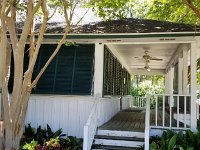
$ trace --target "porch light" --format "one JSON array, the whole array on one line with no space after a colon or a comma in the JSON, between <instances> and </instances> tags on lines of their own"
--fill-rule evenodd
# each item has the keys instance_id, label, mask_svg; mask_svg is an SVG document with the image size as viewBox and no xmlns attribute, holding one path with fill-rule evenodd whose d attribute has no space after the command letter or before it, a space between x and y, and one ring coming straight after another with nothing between
<instances>
[{"instance_id":1,"label":"porch light","mask_svg":"<svg viewBox=\"0 0 200 150\"><path fill-rule=\"evenodd\" d=\"M151 70L152 69L148 66L150 65L145 65L144 69L145 69L150 72Z\"/></svg>"},{"instance_id":2,"label":"porch light","mask_svg":"<svg viewBox=\"0 0 200 150\"><path fill-rule=\"evenodd\" d=\"M148 69L147 67L147 71L149 71L150 73L151 69L150 66Z\"/></svg>"}]
</instances>

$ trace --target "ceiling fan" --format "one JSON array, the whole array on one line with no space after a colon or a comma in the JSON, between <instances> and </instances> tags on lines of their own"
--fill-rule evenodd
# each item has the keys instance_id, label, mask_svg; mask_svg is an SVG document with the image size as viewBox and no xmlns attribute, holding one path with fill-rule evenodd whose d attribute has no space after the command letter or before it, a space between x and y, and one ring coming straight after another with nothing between
<instances>
[{"instance_id":1,"label":"ceiling fan","mask_svg":"<svg viewBox=\"0 0 200 150\"><path fill-rule=\"evenodd\" d=\"M150 60L148 61L153 60L158 61L162 61L164 59L155 58L157 57L151 57L148 53L150 52L147 50L145 50L144 53L143 57L142 57L145 61Z\"/></svg>"},{"instance_id":2,"label":"ceiling fan","mask_svg":"<svg viewBox=\"0 0 200 150\"><path fill-rule=\"evenodd\" d=\"M145 60L145 64L144 69L148 70L146 71L151 71L151 69L149 65L151 59L152 60L157 61L161 61L164 59L158 59L160 58L151 57L148 53L150 52L147 50L146 49L142 58Z\"/></svg>"}]
</instances>

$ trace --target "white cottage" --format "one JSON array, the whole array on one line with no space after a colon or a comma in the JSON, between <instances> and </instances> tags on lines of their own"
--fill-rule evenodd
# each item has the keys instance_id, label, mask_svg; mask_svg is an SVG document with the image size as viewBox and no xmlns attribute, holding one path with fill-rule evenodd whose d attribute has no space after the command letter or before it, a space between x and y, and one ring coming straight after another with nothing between
<instances>
[{"instance_id":1,"label":"white cottage","mask_svg":"<svg viewBox=\"0 0 200 150\"><path fill-rule=\"evenodd\" d=\"M48 123L54 130L62 128L64 133L82 138L84 138L84 150L90 150L92 147L96 149L120 149L127 148L132 149L145 143L145 149L149 150L149 136L159 134L165 129L183 130L190 129L194 131L196 128L196 122L199 116L199 108L196 102L197 98L196 92L197 88L196 82L197 60L200 56L200 37L199 28L188 25L166 22L162 22L150 20L125 19L108 22L100 22L81 26L74 28L68 37L67 41L74 42L77 46L63 46L55 59L48 68L31 95L26 122L35 127L39 125L44 126ZM150 92L147 97L139 98L130 96L130 76L138 74L147 75L165 75L165 94L156 95ZM63 29L61 24L49 24L48 34L45 35L38 61L35 68L36 73L44 63L44 61L50 54L54 48L57 41L61 38ZM190 79L188 82L188 66L191 66L189 70L190 74Z\"/></svg>"}]
</instances>

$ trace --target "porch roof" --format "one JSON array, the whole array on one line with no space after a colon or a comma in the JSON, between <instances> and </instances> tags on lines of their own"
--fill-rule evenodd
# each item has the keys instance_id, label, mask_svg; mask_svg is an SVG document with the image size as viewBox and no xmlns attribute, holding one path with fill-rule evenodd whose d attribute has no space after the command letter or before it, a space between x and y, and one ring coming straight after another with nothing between
<instances>
[{"instance_id":1,"label":"porch roof","mask_svg":"<svg viewBox=\"0 0 200 150\"><path fill-rule=\"evenodd\" d=\"M76 26L72 26L70 34L106 34L127 33L152 33L171 32L199 32L200 30L200 26L194 26L187 24L175 23L163 21L150 20L144 19L127 18L127 19L109 21L91 22L93 23L82 25ZM52 22L47 24L46 34L60 34L64 33L65 22ZM18 23L17 26L18 33L22 32L23 23ZM40 25L41 24L37 24L35 30L36 34L38 32Z\"/></svg>"},{"instance_id":2,"label":"porch roof","mask_svg":"<svg viewBox=\"0 0 200 150\"><path fill-rule=\"evenodd\" d=\"M96 33L100 34L107 33L148 33L167 32L196 32L200 31L200 26L194 26L187 24L174 23L170 22L162 21L151 20L143 19L128 18L126 19L117 20L109 21L104 21L93 23L88 24L81 26L77 26L79 27L72 28L72 33Z\"/></svg>"}]
</instances>

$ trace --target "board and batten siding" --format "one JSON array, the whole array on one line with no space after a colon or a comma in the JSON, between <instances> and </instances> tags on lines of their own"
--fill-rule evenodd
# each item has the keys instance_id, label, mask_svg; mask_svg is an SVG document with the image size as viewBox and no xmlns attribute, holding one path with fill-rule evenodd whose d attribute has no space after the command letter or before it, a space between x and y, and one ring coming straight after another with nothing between
<instances>
[{"instance_id":1,"label":"board and batten siding","mask_svg":"<svg viewBox=\"0 0 200 150\"><path fill-rule=\"evenodd\" d=\"M32 127L36 128L40 125L44 129L48 123L50 127L51 127L53 131L55 131L61 128L62 128L64 134L75 136L78 138L82 138L83 136L83 130L91 112L92 107L94 103L94 97L92 96L79 96L73 95L75 96L65 95L39 95L33 94L35 95L31 95L29 103L26 121L26 123L31 123ZM111 97L113 98L101 98L100 105L99 114L98 119L99 117L99 121L98 126L99 126L108 121L119 111L120 111L120 99L116 97Z\"/></svg>"},{"instance_id":2,"label":"board and batten siding","mask_svg":"<svg viewBox=\"0 0 200 150\"><path fill-rule=\"evenodd\" d=\"M127 109L131 107L131 103L133 100L133 99L131 95L126 95L128 96L124 96L122 99L122 107L123 111L125 109Z\"/></svg>"},{"instance_id":3,"label":"board and batten siding","mask_svg":"<svg viewBox=\"0 0 200 150\"><path fill-rule=\"evenodd\" d=\"M94 101L92 96L60 96L54 95L50 96L32 95L30 98L27 115L26 122L27 123L31 123L31 127L37 128L40 124L42 128L46 127L48 123L54 132L55 131L61 128L62 128L64 134L75 136L79 138L83 138L83 128L88 118L93 105Z\"/></svg>"},{"instance_id":4,"label":"board and batten siding","mask_svg":"<svg viewBox=\"0 0 200 150\"><path fill-rule=\"evenodd\" d=\"M100 105L99 115L98 117L99 119L98 126L100 126L111 119L114 115L120 111L120 98L116 97L112 97L108 98L104 97L106 98L101 98Z\"/></svg>"}]
</instances>

